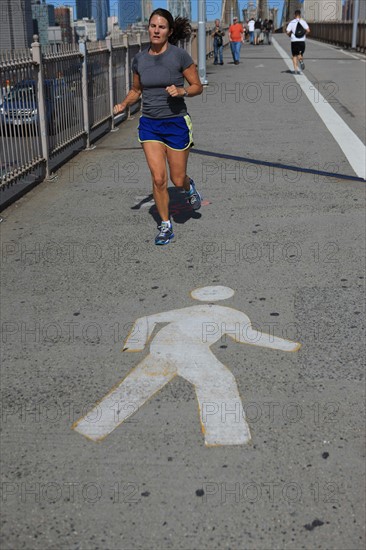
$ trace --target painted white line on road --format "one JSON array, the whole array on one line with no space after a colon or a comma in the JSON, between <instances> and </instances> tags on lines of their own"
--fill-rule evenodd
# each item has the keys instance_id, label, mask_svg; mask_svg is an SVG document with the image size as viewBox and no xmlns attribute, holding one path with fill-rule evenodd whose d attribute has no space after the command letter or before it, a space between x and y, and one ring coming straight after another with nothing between
<instances>
[{"instance_id":1,"label":"painted white line on road","mask_svg":"<svg viewBox=\"0 0 366 550\"><path fill-rule=\"evenodd\" d=\"M357 60L362 60L361 58L356 55L352 54L341 49L342 50L338 50L340 51L345 55L353 58Z\"/></svg>"},{"instance_id":2,"label":"painted white line on road","mask_svg":"<svg viewBox=\"0 0 366 550\"><path fill-rule=\"evenodd\" d=\"M320 46L331 50L336 53L340 52L346 55L353 57L358 60L363 60L361 56L357 56L357 54L354 54L344 50L342 48L338 48L332 45L321 42L314 39L308 38L307 37L307 41L317 46Z\"/></svg>"},{"instance_id":3,"label":"painted white line on road","mask_svg":"<svg viewBox=\"0 0 366 550\"><path fill-rule=\"evenodd\" d=\"M211 350L211 346L221 339L231 338L236 342L290 352L296 351L301 347L299 343L294 342L263 333L253 328L248 316L242 312L228 307L206 303L201 305L159 313L137 319L125 343L123 351L134 352L142 351L149 341L158 323L167 323L156 334L150 345L150 352L125 378L97 403L91 411L72 426L77 432L94 441L102 440L129 417L136 412L156 393L177 375L185 379L194 386L199 407L201 424L206 446L231 445L239 445L247 443L250 439L250 433L241 399L235 378L228 368L218 360ZM209 286L194 290L191 295L195 300L212 302L230 298L235 292L228 287L220 286Z\"/></svg>"},{"instance_id":4,"label":"painted white line on road","mask_svg":"<svg viewBox=\"0 0 366 550\"><path fill-rule=\"evenodd\" d=\"M324 97L317 91L317 97L318 101L315 101L313 84L303 75L294 75L295 79L326 126L342 150L352 168L359 177L366 178L366 157L365 146L362 142L330 105ZM273 44L291 71L293 70L292 60L282 47L273 38Z\"/></svg>"}]
</instances>

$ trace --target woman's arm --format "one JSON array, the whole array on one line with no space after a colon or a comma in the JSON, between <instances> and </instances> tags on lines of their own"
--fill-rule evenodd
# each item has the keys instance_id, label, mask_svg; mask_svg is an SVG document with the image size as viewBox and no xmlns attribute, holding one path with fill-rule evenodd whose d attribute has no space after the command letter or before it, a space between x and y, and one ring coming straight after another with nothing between
<instances>
[{"instance_id":1,"label":"woman's arm","mask_svg":"<svg viewBox=\"0 0 366 550\"><path fill-rule=\"evenodd\" d=\"M201 84L195 64L191 64L188 68L183 71L183 75L189 85L185 88L177 88L175 85L169 86L166 89L170 96L175 97L185 97L183 96L193 97L202 94L203 88L202 84Z\"/></svg>"},{"instance_id":2,"label":"woman's arm","mask_svg":"<svg viewBox=\"0 0 366 550\"><path fill-rule=\"evenodd\" d=\"M115 115L116 115L124 111L127 107L132 105L136 103L140 99L142 92L142 90L139 75L133 72L133 82L131 90L128 93L126 97L122 103L115 105L113 111Z\"/></svg>"}]
</instances>

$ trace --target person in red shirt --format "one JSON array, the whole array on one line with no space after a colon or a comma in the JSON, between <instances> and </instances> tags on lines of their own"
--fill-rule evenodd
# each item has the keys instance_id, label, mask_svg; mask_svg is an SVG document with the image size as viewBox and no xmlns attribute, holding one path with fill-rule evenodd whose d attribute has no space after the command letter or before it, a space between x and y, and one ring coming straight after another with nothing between
<instances>
[{"instance_id":1,"label":"person in red shirt","mask_svg":"<svg viewBox=\"0 0 366 550\"><path fill-rule=\"evenodd\" d=\"M233 24L229 28L229 38L231 50L234 62L235 65L239 64L240 58L240 53L241 45L244 41L244 32L242 24L238 22L238 18L234 16L233 20Z\"/></svg>"}]
</instances>

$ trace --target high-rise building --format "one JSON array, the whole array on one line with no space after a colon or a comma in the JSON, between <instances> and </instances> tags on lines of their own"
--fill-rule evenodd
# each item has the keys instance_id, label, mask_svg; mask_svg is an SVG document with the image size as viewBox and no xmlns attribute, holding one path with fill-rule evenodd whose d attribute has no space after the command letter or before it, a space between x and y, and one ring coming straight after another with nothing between
<instances>
[{"instance_id":1,"label":"high-rise building","mask_svg":"<svg viewBox=\"0 0 366 550\"><path fill-rule=\"evenodd\" d=\"M92 17L92 5L94 0L76 0L76 16L78 20L85 18L91 19Z\"/></svg>"},{"instance_id":2,"label":"high-rise building","mask_svg":"<svg viewBox=\"0 0 366 550\"><path fill-rule=\"evenodd\" d=\"M94 21L86 18L81 19L83 20L77 20L74 27L76 39L78 42L82 36L84 39L91 41L96 41L96 25Z\"/></svg>"},{"instance_id":3,"label":"high-rise building","mask_svg":"<svg viewBox=\"0 0 366 550\"><path fill-rule=\"evenodd\" d=\"M35 34L39 35L39 41L41 45L46 45L49 43L48 36L48 26L55 26L54 6L45 3L45 0L42 1L38 0L32 0L32 14L34 25Z\"/></svg>"},{"instance_id":4,"label":"high-rise building","mask_svg":"<svg viewBox=\"0 0 366 550\"><path fill-rule=\"evenodd\" d=\"M118 17L119 25L121 29L125 30L129 27L134 24L142 21L142 0L119 0L118 9Z\"/></svg>"},{"instance_id":5,"label":"high-rise building","mask_svg":"<svg viewBox=\"0 0 366 550\"><path fill-rule=\"evenodd\" d=\"M167 9L170 11L174 18L178 16L185 17L189 19L190 21L191 17L191 0L167 0Z\"/></svg>"},{"instance_id":6,"label":"high-rise building","mask_svg":"<svg viewBox=\"0 0 366 550\"><path fill-rule=\"evenodd\" d=\"M62 30L60 26L49 26L48 29L48 43L51 45L60 45L63 43L62 34Z\"/></svg>"},{"instance_id":7,"label":"high-rise building","mask_svg":"<svg viewBox=\"0 0 366 550\"><path fill-rule=\"evenodd\" d=\"M55 8L54 12L55 18L55 22L61 29L61 38L63 43L71 44L73 41L73 33L71 23L71 13L69 8L64 6L60 6L62 7Z\"/></svg>"},{"instance_id":8,"label":"high-rise building","mask_svg":"<svg viewBox=\"0 0 366 550\"><path fill-rule=\"evenodd\" d=\"M108 33L110 34L112 38L119 38L122 32L118 24L118 20L117 16L109 16L107 21L108 25Z\"/></svg>"},{"instance_id":9,"label":"high-rise building","mask_svg":"<svg viewBox=\"0 0 366 550\"><path fill-rule=\"evenodd\" d=\"M142 22L146 24L147 24L151 14L153 11L153 4L152 0L142 0Z\"/></svg>"},{"instance_id":10,"label":"high-rise building","mask_svg":"<svg viewBox=\"0 0 366 550\"><path fill-rule=\"evenodd\" d=\"M96 24L96 28L97 40L102 40L106 37L108 30L108 18L110 14L109 0L92 0L92 17ZM130 2L125 2L127 5Z\"/></svg>"},{"instance_id":11,"label":"high-rise building","mask_svg":"<svg viewBox=\"0 0 366 550\"><path fill-rule=\"evenodd\" d=\"M96 27L97 40L102 40L106 37L108 30L108 18L110 15L110 4L109 0L76 0L76 16L78 21L83 19L94 20ZM128 10L129 0L122 0Z\"/></svg>"},{"instance_id":12,"label":"high-rise building","mask_svg":"<svg viewBox=\"0 0 366 550\"><path fill-rule=\"evenodd\" d=\"M31 4L31 0L0 0L0 49L8 50L12 49L29 48L33 40L33 25Z\"/></svg>"}]
</instances>

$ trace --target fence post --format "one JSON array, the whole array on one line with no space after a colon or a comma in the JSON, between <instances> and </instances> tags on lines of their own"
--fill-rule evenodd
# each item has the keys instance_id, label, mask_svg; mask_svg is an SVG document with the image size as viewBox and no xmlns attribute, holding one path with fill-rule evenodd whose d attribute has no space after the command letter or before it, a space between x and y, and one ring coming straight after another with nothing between
<instances>
[{"instance_id":1,"label":"fence post","mask_svg":"<svg viewBox=\"0 0 366 550\"><path fill-rule=\"evenodd\" d=\"M34 41L31 45L31 49L33 61L33 64L37 66L37 90L38 112L38 116L40 128L42 154L45 160L46 166L46 179L50 179L49 162L49 153L48 124L46 107L44 85L44 75L43 70L41 46L38 40L38 35L34 35L33 38Z\"/></svg>"},{"instance_id":2,"label":"fence post","mask_svg":"<svg viewBox=\"0 0 366 550\"><path fill-rule=\"evenodd\" d=\"M111 132L119 131L115 126L115 122L113 108L115 104L114 92L113 81L113 57L112 38L109 33L106 37L106 43L109 53L109 93L110 101L111 123Z\"/></svg>"},{"instance_id":3,"label":"fence post","mask_svg":"<svg viewBox=\"0 0 366 550\"><path fill-rule=\"evenodd\" d=\"M208 81L206 77L206 0L199 0L198 3L198 72L200 80L203 85L207 85Z\"/></svg>"},{"instance_id":4,"label":"fence post","mask_svg":"<svg viewBox=\"0 0 366 550\"><path fill-rule=\"evenodd\" d=\"M82 94L83 110L84 128L86 135L86 148L87 150L96 148L90 146L90 122L89 115L88 92L88 87L87 64L87 56L86 39L83 35L79 40L79 50L82 57Z\"/></svg>"},{"instance_id":5,"label":"fence post","mask_svg":"<svg viewBox=\"0 0 366 550\"><path fill-rule=\"evenodd\" d=\"M131 81L130 68L130 54L129 47L128 34L124 32L123 37L123 44L125 48L126 46L125 67L125 73L126 79L125 77L126 91L126 97L130 90ZM128 106L127 111L127 116L129 119L130 115L130 109Z\"/></svg>"},{"instance_id":6,"label":"fence post","mask_svg":"<svg viewBox=\"0 0 366 550\"><path fill-rule=\"evenodd\" d=\"M188 54L192 57L192 36L189 37L189 38L185 40L185 48Z\"/></svg>"},{"instance_id":7,"label":"fence post","mask_svg":"<svg viewBox=\"0 0 366 550\"><path fill-rule=\"evenodd\" d=\"M351 48L356 50L357 46L358 24L359 14L359 0L354 0L353 5L353 22L352 41Z\"/></svg>"}]
</instances>

